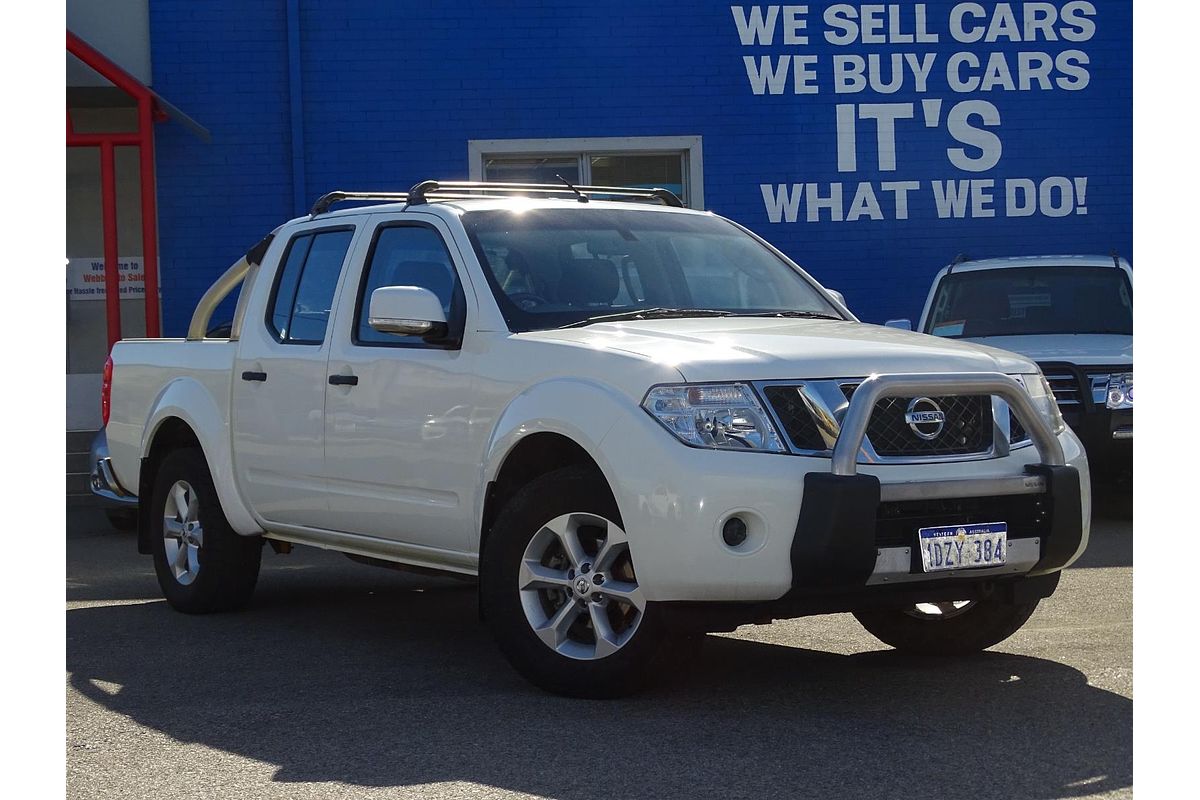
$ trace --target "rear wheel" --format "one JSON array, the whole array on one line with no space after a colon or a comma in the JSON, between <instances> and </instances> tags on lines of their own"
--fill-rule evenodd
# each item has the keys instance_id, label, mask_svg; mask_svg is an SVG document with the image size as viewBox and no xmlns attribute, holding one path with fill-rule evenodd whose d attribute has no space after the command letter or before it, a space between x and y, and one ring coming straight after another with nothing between
<instances>
[{"instance_id":1,"label":"rear wheel","mask_svg":"<svg viewBox=\"0 0 1200 800\"><path fill-rule=\"evenodd\" d=\"M963 655L983 650L1008 638L1028 620L1038 605L1038 601L1018 604L1004 603L993 595L982 599L918 604L901 608L865 609L853 614L868 632L884 643L903 651L919 654L945 656Z\"/></svg>"},{"instance_id":2,"label":"rear wheel","mask_svg":"<svg viewBox=\"0 0 1200 800\"><path fill-rule=\"evenodd\" d=\"M249 600L256 583L261 561L262 538L241 536L232 529L224 516L203 453L197 447L172 451L161 463L154 486L150 518L154 563L161 590L171 607L186 613L205 613L234 610L243 607Z\"/></svg>"},{"instance_id":3,"label":"rear wheel","mask_svg":"<svg viewBox=\"0 0 1200 800\"><path fill-rule=\"evenodd\" d=\"M551 692L580 697L617 697L637 691L658 669L665 639L654 604L646 602L615 503L605 482L594 471L573 467L544 475L520 490L498 515L483 553L480 588L485 617L506 657L527 680Z\"/></svg>"}]
</instances>

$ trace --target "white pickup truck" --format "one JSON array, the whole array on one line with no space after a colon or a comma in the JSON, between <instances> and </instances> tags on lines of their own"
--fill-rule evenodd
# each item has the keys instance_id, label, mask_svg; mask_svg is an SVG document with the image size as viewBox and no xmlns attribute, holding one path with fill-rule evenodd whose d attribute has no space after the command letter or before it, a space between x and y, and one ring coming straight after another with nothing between
<instances>
[{"instance_id":1,"label":"white pickup truck","mask_svg":"<svg viewBox=\"0 0 1200 800\"><path fill-rule=\"evenodd\" d=\"M192 614L242 608L255 587L264 542L279 554L309 544L381 564L479 577L480 612L512 664L538 686L569 695L614 696L633 691L698 633L794 616L850 611L885 644L924 653L959 654L992 646L1017 631L1087 545L1090 516L1087 461L1035 363L1012 353L858 322L838 299L767 242L728 219L688 209L666 190L426 182L404 194L330 193L308 215L280 226L227 271L200 301L186 339L119 341L102 395L108 449L97 458L97 489L137 500L139 550L153 555L161 590L174 608ZM229 338L205 337L213 307L242 284ZM395 202L329 210L345 199Z\"/></svg>"}]
</instances>

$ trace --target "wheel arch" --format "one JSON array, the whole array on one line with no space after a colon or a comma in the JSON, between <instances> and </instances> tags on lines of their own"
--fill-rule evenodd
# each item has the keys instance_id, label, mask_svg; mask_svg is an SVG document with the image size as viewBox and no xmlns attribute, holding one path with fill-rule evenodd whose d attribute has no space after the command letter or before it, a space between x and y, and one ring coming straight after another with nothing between
<instances>
[{"instance_id":1,"label":"wheel arch","mask_svg":"<svg viewBox=\"0 0 1200 800\"><path fill-rule=\"evenodd\" d=\"M477 512L478 553L482 551L492 525L503 506L521 487L540 475L569 466L582 465L594 470L616 499L617 495L614 472L600 445L608 431L626 414L636 411L627 398L609 386L595 382L575 380L556 380L533 387L517 397L501 416L494 430L483 467L482 490Z\"/></svg>"},{"instance_id":2,"label":"wheel arch","mask_svg":"<svg viewBox=\"0 0 1200 800\"><path fill-rule=\"evenodd\" d=\"M144 431L140 452L138 479L139 508L148 508L151 497L150 491L163 455L173 449L190 446L199 447L205 458L225 516L235 531L243 536L261 534L261 529L242 499L234 477L228 417L221 412L209 390L193 378L177 378L166 386L156 402Z\"/></svg>"}]
</instances>

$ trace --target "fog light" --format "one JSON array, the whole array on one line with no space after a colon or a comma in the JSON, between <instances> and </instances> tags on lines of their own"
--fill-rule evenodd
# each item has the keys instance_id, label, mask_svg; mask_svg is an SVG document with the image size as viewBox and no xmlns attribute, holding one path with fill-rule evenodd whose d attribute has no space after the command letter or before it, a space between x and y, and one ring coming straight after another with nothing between
<instances>
[{"instance_id":1,"label":"fog light","mask_svg":"<svg viewBox=\"0 0 1200 800\"><path fill-rule=\"evenodd\" d=\"M731 547L737 547L746 541L747 535L747 527L744 521L739 517L734 516L730 518L724 523L722 531L722 537L725 543Z\"/></svg>"}]
</instances>

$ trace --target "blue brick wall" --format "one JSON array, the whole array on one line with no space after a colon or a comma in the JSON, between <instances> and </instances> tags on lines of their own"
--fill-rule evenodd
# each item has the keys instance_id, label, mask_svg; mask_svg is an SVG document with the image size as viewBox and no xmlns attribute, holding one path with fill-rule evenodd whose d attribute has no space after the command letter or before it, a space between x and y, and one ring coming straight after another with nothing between
<instances>
[{"instance_id":1,"label":"blue brick wall","mask_svg":"<svg viewBox=\"0 0 1200 800\"><path fill-rule=\"evenodd\" d=\"M403 189L425 177L466 178L469 139L702 135L706 206L756 229L848 299L850 306L868 322L918 314L931 277L960 251L976 257L1011 254L1132 251L1132 4L1098 0L1093 5L1095 32L1088 41L956 42L948 31L953 2L921 3L937 43L832 45L824 40L826 2L808 2L808 45L787 45L778 26L772 45L742 46L730 3L550 2L300 0L305 194L309 200L332 188ZM298 213L293 196L285 0L158 0L150 5L155 88L212 131L213 143L204 145L175 124L158 127L158 168L164 321L168 335L182 334L195 301L215 276L272 227ZM952 91L944 68L954 52L1003 53L1016 81L1018 52L1046 52L1052 57L1072 48L1086 53L1089 84L1083 90ZM827 196L831 182L842 182L847 207L860 181L872 183L885 219L807 222L802 202L798 222L770 222L760 185L815 184ZM834 93L831 64L834 55L880 55L888 69L892 53L937 54L924 93L909 81L896 93ZM836 104L913 103L915 118L896 121L896 170L880 170L873 122L857 122L857 171L838 172ZM944 121L955 102L989 101L1000 115L1001 160L982 172L952 166L945 151L957 146ZM1086 214L1005 216L1005 179L1086 178ZM742 57L817 55L818 94L785 93L754 95ZM993 180L994 217L938 218L931 181ZM882 181L919 180L909 199L909 219L896 219ZM915 3L901 3L900 33L913 33ZM942 100L936 124L926 127L922 100ZM1025 6L1012 3L1019 31Z\"/></svg>"}]
</instances>

